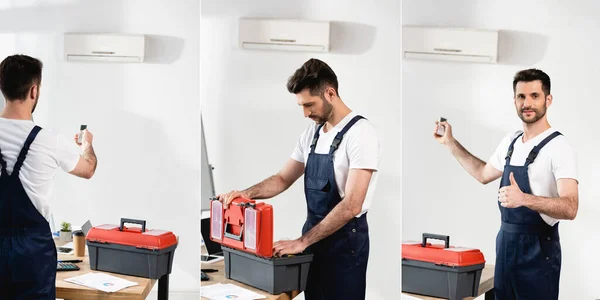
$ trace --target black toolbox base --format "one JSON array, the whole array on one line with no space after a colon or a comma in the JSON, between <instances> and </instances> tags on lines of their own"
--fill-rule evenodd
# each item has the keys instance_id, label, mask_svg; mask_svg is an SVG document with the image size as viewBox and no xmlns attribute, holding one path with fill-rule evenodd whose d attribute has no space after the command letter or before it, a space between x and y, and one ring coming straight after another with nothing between
<instances>
[{"instance_id":1,"label":"black toolbox base","mask_svg":"<svg viewBox=\"0 0 600 300\"><path fill-rule=\"evenodd\" d=\"M265 259L242 251L223 246L222 248L225 262L225 274L226 278L238 281L274 295L294 291L305 291L309 268L312 261L312 254L299 254L293 257Z\"/></svg>"},{"instance_id":2,"label":"black toolbox base","mask_svg":"<svg viewBox=\"0 0 600 300\"><path fill-rule=\"evenodd\" d=\"M431 263L415 261L403 260L402 271L402 291L410 293L449 299L451 300L477 296L479 288L480 280L484 264L465 267L457 267L439 266Z\"/></svg>"},{"instance_id":3,"label":"black toolbox base","mask_svg":"<svg viewBox=\"0 0 600 300\"><path fill-rule=\"evenodd\" d=\"M165 249L155 251L120 245L95 243L87 241L90 265L90 269L95 270L147 278L154 279L160 279L163 275L171 274L174 252L177 244Z\"/></svg>"}]
</instances>

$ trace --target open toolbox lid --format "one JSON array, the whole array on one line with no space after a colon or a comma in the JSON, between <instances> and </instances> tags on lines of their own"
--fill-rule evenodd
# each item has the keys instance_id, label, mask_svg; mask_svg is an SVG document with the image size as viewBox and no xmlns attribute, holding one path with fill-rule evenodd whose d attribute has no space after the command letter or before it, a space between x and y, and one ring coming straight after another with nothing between
<instances>
[{"instance_id":1,"label":"open toolbox lid","mask_svg":"<svg viewBox=\"0 0 600 300\"><path fill-rule=\"evenodd\" d=\"M239 197L232 201L227 209L224 208L222 202L215 198L211 199L211 223L210 237L212 241L219 243L225 246L251 253L261 257L270 258L273 252L273 209L271 205L263 202L258 203L254 200Z\"/></svg>"},{"instance_id":2,"label":"open toolbox lid","mask_svg":"<svg viewBox=\"0 0 600 300\"><path fill-rule=\"evenodd\" d=\"M434 263L432 264L454 267L463 267L481 264L485 264L485 260L482 252L478 249L459 247L450 246L450 237L448 236L434 234L424 233L422 242L403 242L402 247L402 259L411 260ZM443 240L446 244L435 244L427 243L427 239L436 239Z\"/></svg>"},{"instance_id":3,"label":"open toolbox lid","mask_svg":"<svg viewBox=\"0 0 600 300\"><path fill-rule=\"evenodd\" d=\"M146 229L146 221L125 218L121 218L120 225L107 224L96 226L90 229L86 237L87 241L96 243L111 244L130 246L137 248L153 250L160 250L165 249L177 244L177 238L172 232L163 230L151 229ZM126 223L140 224L143 227L127 227L123 225Z\"/></svg>"}]
</instances>

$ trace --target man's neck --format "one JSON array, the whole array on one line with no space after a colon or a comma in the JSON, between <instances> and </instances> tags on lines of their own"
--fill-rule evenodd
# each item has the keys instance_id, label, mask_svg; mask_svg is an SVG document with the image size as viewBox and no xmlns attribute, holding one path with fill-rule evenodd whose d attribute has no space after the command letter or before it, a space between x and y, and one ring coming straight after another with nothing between
<instances>
[{"instance_id":1,"label":"man's neck","mask_svg":"<svg viewBox=\"0 0 600 300\"><path fill-rule=\"evenodd\" d=\"M527 141L532 139L538 135L545 131L551 127L546 118L546 117L543 118L534 123L529 124L527 123L523 123L524 134L523 135L523 142L527 142Z\"/></svg>"},{"instance_id":2,"label":"man's neck","mask_svg":"<svg viewBox=\"0 0 600 300\"><path fill-rule=\"evenodd\" d=\"M29 110L21 104L17 104L7 101L4 108L0 114L0 117L8 119L23 120L32 120L32 114L30 110Z\"/></svg>"},{"instance_id":3,"label":"man's neck","mask_svg":"<svg viewBox=\"0 0 600 300\"><path fill-rule=\"evenodd\" d=\"M352 112L352 110L342 103L338 108L334 109L331 116L325 124L324 127L324 132L326 132L333 128L347 116Z\"/></svg>"}]
</instances>

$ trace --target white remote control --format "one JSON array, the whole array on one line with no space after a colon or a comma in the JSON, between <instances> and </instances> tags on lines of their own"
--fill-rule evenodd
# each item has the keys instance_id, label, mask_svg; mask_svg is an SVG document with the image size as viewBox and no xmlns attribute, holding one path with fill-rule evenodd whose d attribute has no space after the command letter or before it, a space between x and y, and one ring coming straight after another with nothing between
<instances>
[{"instance_id":1,"label":"white remote control","mask_svg":"<svg viewBox=\"0 0 600 300\"><path fill-rule=\"evenodd\" d=\"M436 133L437 135L442 136L445 134L445 127L442 125L438 125L438 129ZM440 122L445 122L446 120L445 118L441 117L440 116L439 122L442 123Z\"/></svg>"},{"instance_id":2,"label":"white remote control","mask_svg":"<svg viewBox=\"0 0 600 300\"><path fill-rule=\"evenodd\" d=\"M78 143L81 144L82 144L84 131L87 127L87 125L81 125L80 128L80 132L78 138Z\"/></svg>"}]
</instances>

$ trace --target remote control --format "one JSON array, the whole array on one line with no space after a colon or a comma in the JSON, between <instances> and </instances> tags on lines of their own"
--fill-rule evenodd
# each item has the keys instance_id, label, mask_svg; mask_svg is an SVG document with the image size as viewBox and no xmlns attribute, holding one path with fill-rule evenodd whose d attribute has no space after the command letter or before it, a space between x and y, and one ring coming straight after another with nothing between
<instances>
[{"instance_id":1,"label":"remote control","mask_svg":"<svg viewBox=\"0 0 600 300\"><path fill-rule=\"evenodd\" d=\"M81 125L80 128L80 132L78 138L78 143L81 144L83 140L83 133L84 131L87 127L87 125Z\"/></svg>"},{"instance_id":2,"label":"remote control","mask_svg":"<svg viewBox=\"0 0 600 300\"><path fill-rule=\"evenodd\" d=\"M437 135L442 136L445 134L445 127L441 125L438 125L438 129L436 133ZM439 122L442 123L440 122L445 122L446 120L445 118L441 117L440 116Z\"/></svg>"}]
</instances>

